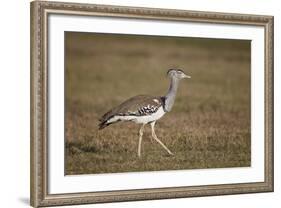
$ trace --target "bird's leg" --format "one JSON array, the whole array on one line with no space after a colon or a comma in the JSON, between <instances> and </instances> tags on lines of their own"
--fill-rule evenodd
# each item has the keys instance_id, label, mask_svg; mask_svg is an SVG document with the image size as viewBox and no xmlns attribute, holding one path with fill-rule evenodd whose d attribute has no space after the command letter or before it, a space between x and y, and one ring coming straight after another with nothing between
<instances>
[{"instance_id":1,"label":"bird's leg","mask_svg":"<svg viewBox=\"0 0 281 208\"><path fill-rule=\"evenodd\" d=\"M152 137L167 151L170 155L174 155L173 154L158 138L157 137L154 129L155 123L156 122L153 122L151 123Z\"/></svg>"},{"instance_id":2,"label":"bird's leg","mask_svg":"<svg viewBox=\"0 0 281 208\"><path fill-rule=\"evenodd\" d=\"M138 157L141 157L141 145L143 133L144 128L145 124L143 124L140 129L139 132L139 137L138 152Z\"/></svg>"}]
</instances>

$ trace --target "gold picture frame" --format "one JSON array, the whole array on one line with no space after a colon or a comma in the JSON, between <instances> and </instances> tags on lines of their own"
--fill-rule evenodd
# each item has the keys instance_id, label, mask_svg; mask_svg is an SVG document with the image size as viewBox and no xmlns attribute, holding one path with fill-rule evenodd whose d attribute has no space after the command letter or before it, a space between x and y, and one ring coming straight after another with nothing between
<instances>
[{"instance_id":1,"label":"gold picture frame","mask_svg":"<svg viewBox=\"0 0 281 208\"><path fill-rule=\"evenodd\" d=\"M265 192L273 192L273 16L268 16L241 14L232 14L211 12L172 10L164 9L140 8L72 3L35 1L31 3L31 201L31 205L35 207L65 205L72 205L96 203L146 200L189 197L219 195ZM135 190L110 191L64 194L49 194L48 189L48 81L48 14L61 14L112 17L117 17L154 20L191 22L241 25L260 26L264 27L265 69L265 95L264 124L265 128L264 137L265 156L264 161L264 182L196 186L146 189Z\"/></svg>"}]
</instances>

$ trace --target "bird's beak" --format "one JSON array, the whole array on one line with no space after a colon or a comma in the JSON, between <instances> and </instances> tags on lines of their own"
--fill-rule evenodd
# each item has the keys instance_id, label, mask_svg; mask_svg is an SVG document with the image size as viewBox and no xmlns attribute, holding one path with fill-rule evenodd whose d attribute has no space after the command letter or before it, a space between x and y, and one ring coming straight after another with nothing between
<instances>
[{"instance_id":1,"label":"bird's beak","mask_svg":"<svg viewBox=\"0 0 281 208\"><path fill-rule=\"evenodd\" d=\"M191 76L184 74L183 78L191 78Z\"/></svg>"}]
</instances>

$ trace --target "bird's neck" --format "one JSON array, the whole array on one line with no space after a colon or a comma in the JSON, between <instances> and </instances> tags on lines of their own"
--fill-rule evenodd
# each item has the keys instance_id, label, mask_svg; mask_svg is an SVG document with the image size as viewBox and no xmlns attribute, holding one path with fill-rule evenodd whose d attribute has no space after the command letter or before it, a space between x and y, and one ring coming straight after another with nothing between
<instances>
[{"instance_id":1,"label":"bird's neck","mask_svg":"<svg viewBox=\"0 0 281 208\"><path fill-rule=\"evenodd\" d=\"M165 97L165 101L164 110L167 112L171 111L172 108L176 97L178 87L179 83L179 80L175 78L171 78L170 83L169 89Z\"/></svg>"}]
</instances>

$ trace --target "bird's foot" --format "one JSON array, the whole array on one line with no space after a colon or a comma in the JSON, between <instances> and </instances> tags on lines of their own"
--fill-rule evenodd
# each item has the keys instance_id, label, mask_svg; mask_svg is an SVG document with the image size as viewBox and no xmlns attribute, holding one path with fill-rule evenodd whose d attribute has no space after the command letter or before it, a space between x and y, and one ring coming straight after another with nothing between
<instances>
[{"instance_id":1,"label":"bird's foot","mask_svg":"<svg viewBox=\"0 0 281 208\"><path fill-rule=\"evenodd\" d=\"M170 151L168 151L168 154L172 156L175 156L173 155L175 154Z\"/></svg>"}]
</instances>

